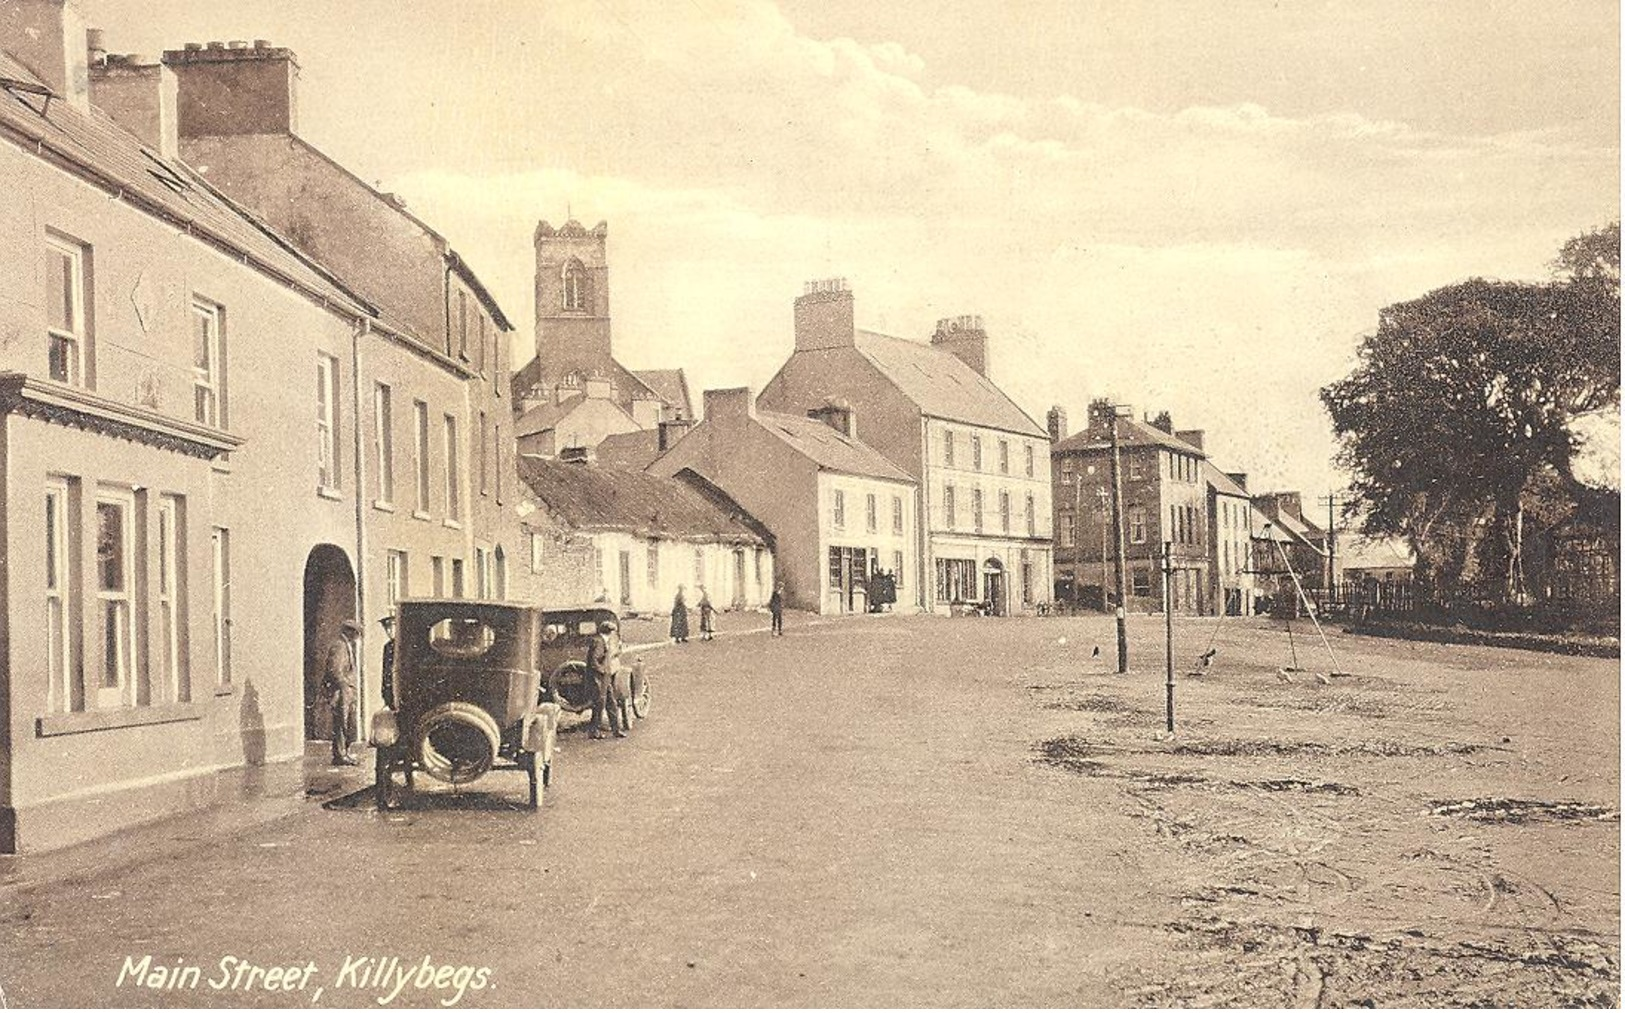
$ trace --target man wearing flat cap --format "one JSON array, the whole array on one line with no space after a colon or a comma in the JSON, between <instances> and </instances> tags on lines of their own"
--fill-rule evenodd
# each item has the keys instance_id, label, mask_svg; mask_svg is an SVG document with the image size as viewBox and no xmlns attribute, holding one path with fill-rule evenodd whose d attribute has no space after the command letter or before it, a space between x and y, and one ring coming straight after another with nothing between
<instances>
[{"instance_id":1,"label":"man wearing flat cap","mask_svg":"<svg viewBox=\"0 0 1625 1013\"><path fill-rule=\"evenodd\" d=\"M349 752L357 738L357 694L358 648L363 626L353 618L341 622L338 638L331 644L324 659L322 687L330 702L332 764L336 766L356 765L358 761Z\"/></svg>"}]
</instances>

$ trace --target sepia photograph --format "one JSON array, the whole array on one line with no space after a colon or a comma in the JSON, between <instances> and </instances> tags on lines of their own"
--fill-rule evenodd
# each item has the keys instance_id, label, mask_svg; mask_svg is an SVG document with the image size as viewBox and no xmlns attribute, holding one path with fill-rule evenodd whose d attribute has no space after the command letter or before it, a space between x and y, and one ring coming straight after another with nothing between
<instances>
[{"instance_id":1,"label":"sepia photograph","mask_svg":"<svg viewBox=\"0 0 1625 1013\"><path fill-rule=\"evenodd\" d=\"M0 1008L1618 1008L1620 1004L1620 4L1612 0L223 0L0 0Z\"/></svg>"}]
</instances>

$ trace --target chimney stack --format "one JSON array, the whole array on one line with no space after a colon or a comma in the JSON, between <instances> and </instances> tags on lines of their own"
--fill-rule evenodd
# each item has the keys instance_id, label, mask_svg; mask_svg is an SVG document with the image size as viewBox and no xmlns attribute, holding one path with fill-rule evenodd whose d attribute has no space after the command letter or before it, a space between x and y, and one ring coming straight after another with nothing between
<instances>
[{"instance_id":1,"label":"chimney stack","mask_svg":"<svg viewBox=\"0 0 1625 1013\"><path fill-rule=\"evenodd\" d=\"M1247 485L1248 473L1226 473L1228 478L1244 491L1247 491Z\"/></svg>"},{"instance_id":2,"label":"chimney stack","mask_svg":"<svg viewBox=\"0 0 1625 1013\"><path fill-rule=\"evenodd\" d=\"M837 399L823 406L809 410L808 416L820 421L853 440L857 437L855 412L849 402L844 399Z\"/></svg>"},{"instance_id":3,"label":"chimney stack","mask_svg":"<svg viewBox=\"0 0 1625 1013\"><path fill-rule=\"evenodd\" d=\"M90 40L77 0L4 0L0 5L0 48L8 52L32 72L57 97L84 113L90 109L89 54Z\"/></svg>"},{"instance_id":4,"label":"chimney stack","mask_svg":"<svg viewBox=\"0 0 1625 1013\"><path fill-rule=\"evenodd\" d=\"M187 43L183 49L163 52L163 63L175 73L179 86L178 119L181 138L228 135L297 133L297 85L299 66L292 50L273 46L260 39L251 44L237 39L231 42Z\"/></svg>"},{"instance_id":5,"label":"chimney stack","mask_svg":"<svg viewBox=\"0 0 1625 1013\"><path fill-rule=\"evenodd\" d=\"M1051 408L1047 415L1047 427L1051 444L1057 443L1066 437L1068 424L1067 412L1062 406L1056 405Z\"/></svg>"},{"instance_id":6,"label":"chimney stack","mask_svg":"<svg viewBox=\"0 0 1625 1013\"><path fill-rule=\"evenodd\" d=\"M663 453L670 449L695 425L691 420L683 419L662 420L658 425L657 445L659 452Z\"/></svg>"},{"instance_id":7,"label":"chimney stack","mask_svg":"<svg viewBox=\"0 0 1625 1013\"><path fill-rule=\"evenodd\" d=\"M806 282L803 295L794 301L795 350L799 352L854 346L856 333L853 295L844 277Z\"/></svg>"},{"instance_id":8,"label":"chimney stack","mask_svg":"<svg viewBox=\"0 0 1625 1013\"><path fill-rule=\"evenodd\" d=\"M1177 438L1193 447L1199 451L1205 451L1204 443L1205 431L1200 429L1179 431L1174 434Z\"/></svg>"},{"instance_id":9,"label":"chimney stack","mask_svg":"<svg viewBox=\"0 0 1625 1013\"><path fill-rule=\"evenodd\" d=\"M562 463L581 465L596 463L596 453L593 447L582 446L572 446L561 449L558 454L558 460Z\"/></svg>"},{"instance_id":10,"label":"chimney stack","mask_svg":"<svg viewBox=\"0 0 1625 1013\"><path fill-rule=\"evenodd\" d=\"M984 376L988 375L988 340L982 318L978 315L963 315L955 317L939 319L930 344L949 352L963 361L978 373Z\"/></svg>"},{"instance_id":11,"label":"chimney stack","mask_svg":"<svg viewBox=\"0 0 1625 1013\"><path fill-rule=\"evenodd\" d=\"M173 159L178 156L178 83L173 73L159 62L143 56L109 54L103 53L101 61L91 63L90 76L94 105L164 158Z\"/></svg>"},{"instance_id":12,"label":"chimney stack","mask_svg":"<svg viewBox=\"0 0 1625 1013\"><path fill-rule=\"evenodd\" d=\"M706 390L703 396L704 409L706 421L720 424L725 427L755 418L756 414L755 400L749 388L741 387L728 389Z\"/></svg>"}]
</instances>

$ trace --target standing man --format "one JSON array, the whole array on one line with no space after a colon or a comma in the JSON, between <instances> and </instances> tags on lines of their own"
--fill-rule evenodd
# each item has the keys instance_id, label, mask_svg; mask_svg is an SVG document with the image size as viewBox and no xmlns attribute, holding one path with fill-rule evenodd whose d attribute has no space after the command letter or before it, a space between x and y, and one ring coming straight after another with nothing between
<instances>
[{"instance_id":1,"label":"standing man","mask_svg":"<svg viewBox=\"0 0 1625 1013\"><path fill-rule=\"evenodd\" d=\"M358 643L363 627L355 619L346 619L341 624L338 638L329 647L324 662L322 686L330 701L332 760L334 766L356 765L357 761L349 751L357 738L356 675L358 668Z\"/></svg>"},{"instance_id":2,"label":"standing man","mask_svg":"<svg viewBox=\"0 0 1625 1013\"><path fill-rule=\"evenodd\" d=\"M783 636L783 613L784 607L782 583L777 583L768 603L771 619L770 635Z\"/></svg>"},{"instance_id":3,"label":"standing man","mask_svg":"<svg viewBox=\"0 0 1625 1013\"><path fill-rule=\"evenodd\" d=\"M614 625L607 621L599 623L597 633L589 643L586 661L587 674L593 681L591 688L592 711L588 738L603 739L603 714L607 707L609 714L609 727L615 737L625 737L620 713L625 702L625 691L617 692L614 683L619 662L618 649L613 641Z\"/></svg>"},{"instance_id":4,"label":"standing man","mask_svg":"<svg viewBox=\"0 0 1625 1013\"><path fill-rule=\"evenodd\" d=\"M394 690L394 662L396 645L394 639L394 615L386 615L379 621L387 638L383 648L382 670L380 683L383 700L386 706L392 710L396 709Z\"/></svg>"}]
</instances>

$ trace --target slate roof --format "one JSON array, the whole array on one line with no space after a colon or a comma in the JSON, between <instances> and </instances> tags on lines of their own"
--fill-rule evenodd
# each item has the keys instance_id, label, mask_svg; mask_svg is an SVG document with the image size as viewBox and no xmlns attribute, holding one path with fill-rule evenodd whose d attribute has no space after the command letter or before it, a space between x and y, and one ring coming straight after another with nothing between
<instances>
[{"instance_id":1,"label":"slate roof","mask_svg":"<svg viewBox=\"0 0 1625 1013\"><path fill-rule=\"evenodd\" d=\"M1204 451L1147 422L1129 417L1121 417L1118 423L1118 442L1121 447L1161 446L1184 453L1206 458ZM1092 428L1083 430L1059 441L1053 448L1057 451L1095 451L1110 448L1110 437L1104 430L1098 432Z\"/></svg>"},{"instance_id":2,"label":"slate roof","mask_svg":"<svg viewBox=\"0 0 1625 1013\"><path fill-rule=\"evenodd\" d=\"M914 484L914 480L868 445L847 436L824 422L808 417L758 410L756 416L759 424L813 462L821 469L845 474L886 479Z\"/></svg>"},{"instance_id":3,"label":"slate roof","mask_svg":"<svg viewBox=\"0 0 1625 1013\"><path fill-rule=\"evenodd\" d=\"M857 350L928 416L1038 437L1047 437L1047 432L1020 408L993 382L950 353L932 346L869 331L858 330L855 343Z\"/></svg>"},{"instance_id":4,"label":"slate roof","mask_svg":"<svg viewBox=\"0 0 1625 1013\"><path fill-rule=\"evenodd\" d=\"M311 259L297 252L289 243L179 160L165 160L93 106L88 115L67 101L0 87L0 134L23 139L49 161L67 165L148 212L184 228L189 233L246 258L259 268L315 297L336 302L350 311L377 315L376 308ZM40 80L10 54L0 50L0 77L38 86Z\"/></svg>"},{"instance_id":5,"label":"slate roof","mask_svg":"<svg viewBox=\"0 0 1625 1013\"><path fill-rule=\"evenodd\" d=\"M742 508L713 488L705 491L681 479L653 475L646 472L523 456L518 461L519 475L535 500L543 504L564 525L582 532L622 531L644 537L759 545L768 544L763 527Z\"/></svg>"},{"instance_id":6,"label":"slate roof","mask_svg":"<svg viewBox=\"0 0 1625 1013\"><path fill-rule=\"evenodd\" d=\"M679 411L682 418L689 419L693 418L691 402L684 372L681 368L671 369L632 370L633 375L669 406Z\"/></svg>"},{"instance_id":7,"label":"slate roof","mask_svg":"<svg viewBox=\"0 0 1625 1013\"><path fill-rule=\"evenodd\" d=\"M598 463L602 466L643 471L660 456L658 429L634 431L608 435L597 444L595 451Z\"/></svg>"},{"instance_id":8,"label":"slate roof","mask_svg":"<svg viewBox=\"0 0 1625 1013\"><path fill-rule=\"evenodd\" d=\"M1204 479L1218 494L1246 499L1250 499L1250 494L1220 469L1205 459L1201 461L1201 473Z\"/></svg>"}]
</instances>

